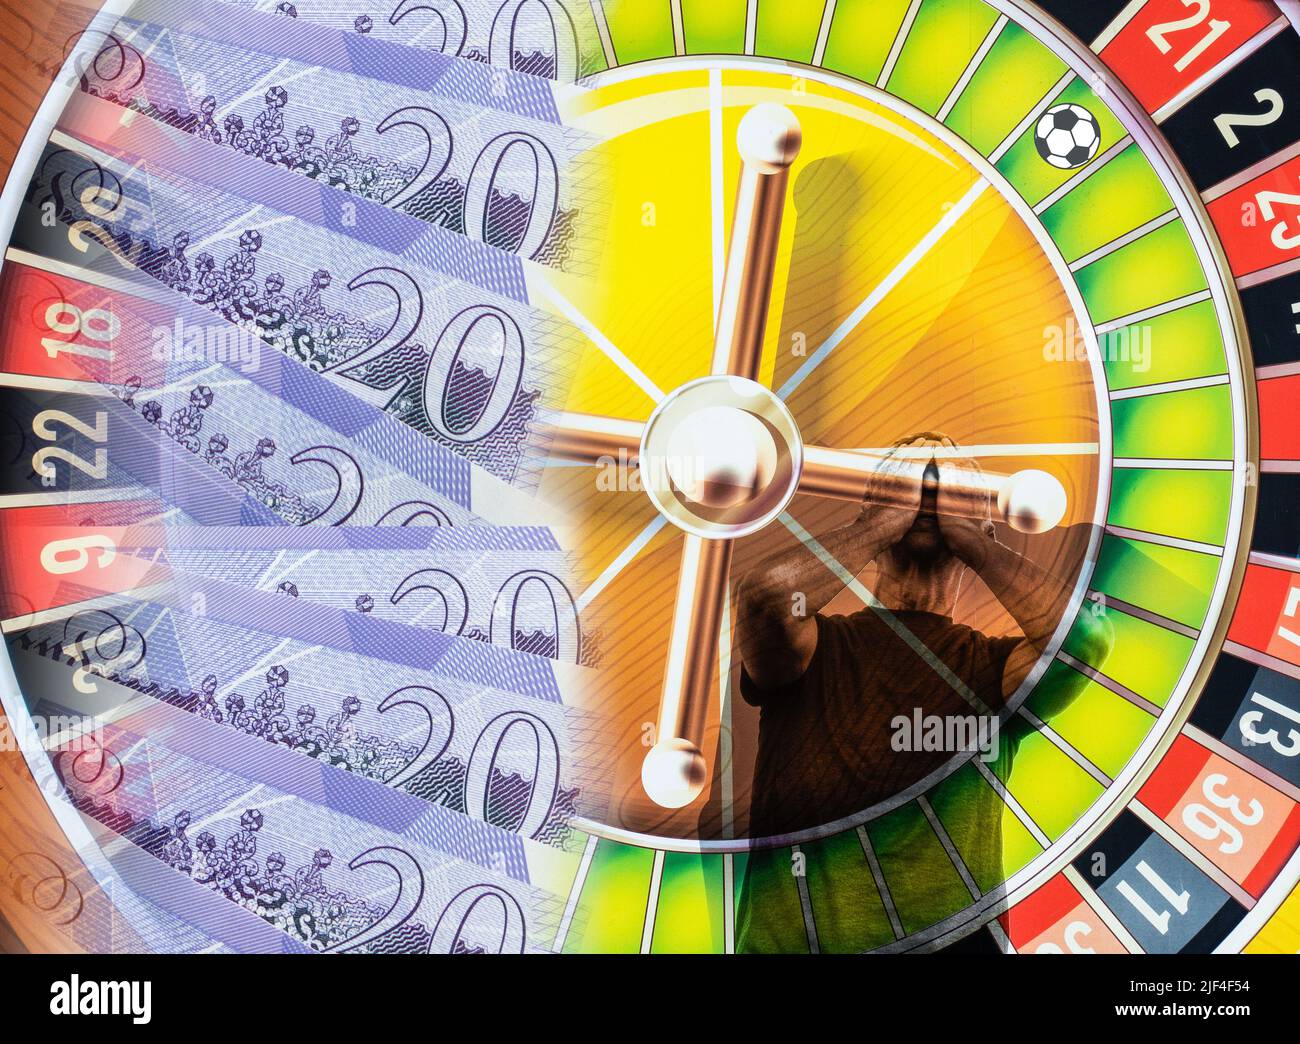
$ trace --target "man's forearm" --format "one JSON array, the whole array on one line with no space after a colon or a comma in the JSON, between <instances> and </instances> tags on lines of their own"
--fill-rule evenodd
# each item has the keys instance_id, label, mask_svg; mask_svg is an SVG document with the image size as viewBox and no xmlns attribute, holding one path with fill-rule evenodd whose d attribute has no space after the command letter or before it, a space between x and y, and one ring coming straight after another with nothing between
<instances>
[{"instance_id":1,"label":"man's forearm","mask_svg":"<svg viewBox=\"0 0 1300 1044\"><path fill-rule=\"evenodd\" d=\"M816 614L844 589L844 581L841 575L831 570L811 549L802 546L771 559L761 567L762 585L769 596L781 591L788 600L797 594L802 596L808 616ZM851 576L856 576L887 547L891 540L871 518L867 511L856 520L825 535L819 542L829 555Z\"/></svg>"},{"instance_id":2,"label":"man's forearm","mask_svg":"<svg viewBox=\"0 0 1300 1044\"><path fill-rule=\"evenodd\" d=\"M1057 578L1009 547L991 539L984 549L983 561L969 563L999 601L1013 617L1027 639L1041 651L1047 644L1054 632L1070 592Z\"/></svg>"}]
</instances>

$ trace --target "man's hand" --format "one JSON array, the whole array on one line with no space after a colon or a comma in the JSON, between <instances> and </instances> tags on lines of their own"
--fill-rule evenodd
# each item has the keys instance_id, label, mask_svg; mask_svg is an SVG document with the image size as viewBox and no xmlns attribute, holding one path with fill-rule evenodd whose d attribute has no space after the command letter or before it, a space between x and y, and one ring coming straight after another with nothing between
<instances>
[{"instance_id":1,"label":"man's hand","mask_svg":"<svg viewBox=\"0 0 1300 1044\"><path fill-rule=\"evenodd\" d=\"M858 524L864 527L885 547L892 547L911 529L921 508L922 494L921 475L926 462L906 458L898 450L926 444L924 439L917 439L903 447L892 448L882 459L867 488Z\"/></svg>"},{"instance_id":2,"label":"man's hand","mask_svg":"<svg viewBox=\"0 0 1300 1044\"><path fill-rule=\"evenodd\" d=\"M982 517L976 518L950 508L951 498L945 497L945 487L951 488L955 485L969 486L982 480L982 471L974 461L954 458L939 462L939 490L937 512L941 534L950 551L963 562L978 573L984 568L989 552L996 544L995 530L992 520L992 498L990 493L985 497L985 507Z\"/></svg>"}]
</instances>

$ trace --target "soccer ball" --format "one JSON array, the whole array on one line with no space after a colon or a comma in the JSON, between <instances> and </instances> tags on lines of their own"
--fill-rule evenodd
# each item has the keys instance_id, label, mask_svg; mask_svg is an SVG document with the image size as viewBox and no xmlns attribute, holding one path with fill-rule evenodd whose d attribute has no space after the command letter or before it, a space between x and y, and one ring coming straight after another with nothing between
<instances>
[{"instance_id":1,"label":"soccer ball","mask_svg":"<svg viewBox=\"0 0 1300 1044\"><path fill-rule=\"evenodd\" d=\"M1101 142L1100 127L1095 117L1087 110L1076 104L1063 104L1051 108L1039 119L1035 133L1035 142L1039 155L1047 162L1058 169L1073 169L1084 166L1096 156Z\"/></svg>"}]
</instances>

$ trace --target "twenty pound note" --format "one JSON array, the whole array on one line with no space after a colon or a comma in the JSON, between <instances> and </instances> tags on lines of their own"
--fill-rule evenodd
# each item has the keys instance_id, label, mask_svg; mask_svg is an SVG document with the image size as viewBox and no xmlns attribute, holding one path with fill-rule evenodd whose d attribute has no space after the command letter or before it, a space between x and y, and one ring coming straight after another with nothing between
<instances>
[{"instance_id":1,"label":"twenty pound note","mask_svg":"<svg viewBox=\"0 0 1300 1044\"><path fill-rule=\"evenodd\" d=\"M365 5L349 0L228 0L228 4L262 11L298 21L350 30L355 34L448 55L455 55L568 84L607 68L595 4L588 0L380 0Z\"/></svg>"},{"instance_id":2,"label":"twenty pound note","mask_svg":"<svg viewBox=\"0 0 1300 1044\"><path fill-rule=\"evenodd\" d=\"M25 209L15 232L22 249L11 250L0 278L0 297L22 318L1 334L15 363L34 375L70 382L98 383L135 411L156 440L170 441L290 523L323 526L508 523L515 519L546 520L537 498L516 489L449 450L428 441L387 413L355 399L335 383L281 354L246 329L210 313L136 269L105 275L97 263L110 256L102 245L88 242L84 265L73 259L64 226L47 227Z\"/></svg>"},{"instance_id":3,"label":"twenty pound note","mask_svg":"<svg viewBox=\"0 0 1300 1044\"><path fill-rule=\"evenodd\" d=\"M208 157L197 145L171 142L167 129L140 119L125 129L92 99L81 98L66 111L28 195L35 206L52 208L80 239L97 242L112 251L115 265L140 268L198 304L256 332L261 339L307 367L320 371L363 402L386 410L428 438L520 488L535 489L545 457L544 420L562 408L585 335L532 300L551 291L517 259L370 204L222 152ZM192 242L206 248L191 256Z\"/></svg>"},{"instance_id":4,"label":"twenty pound note","mask_svg":"<svg viewBox=\"0 0 1300 1044\"><path fill-rule=\"evenodd\" d=\"M425 671L228 622L185 615L163 600L136 601L124 596L56 622L38 624L11 637L12 649L63 665L64 685L97 685L101 676L212 722L548 845L570 847L572 819L602 810L603 792L594 787L598 757L587 747L588 717L558 704L494 686L448 667Z\"/></svg>"},{"instance_id":5,"label":"twenty pound note","mask_svg":"<svg viewBox=\"0 0 1300 1044\"><path fill-rule=\"evenodd\" d=\"M51 759L71 803L162 862L312 948L340 952L533 952L547 950L563 916L577 857L463 817L231 731L103 681L99 693L44 698L35 711L85 715L97 725L92 738L53 744Z\"/></svg>"},{"instance_id":6,"label":"twenty pound note","mask_svg":"<svg viewBox=\"0 0 1300 1044\"><path fill-rule=\"evenodd\" d=\"M109 27L101 18L82 40L81 85L86 92L165 123L210 144L319 181L546 266L576 273L592 271L599 240L589 227L601 211L598 166L586 149L587 137L562 123L561 110L574 108L558 86L480 64L310 27L308 42L292 23L202 0L145 0Z\"/></svg>"}]
</instances>

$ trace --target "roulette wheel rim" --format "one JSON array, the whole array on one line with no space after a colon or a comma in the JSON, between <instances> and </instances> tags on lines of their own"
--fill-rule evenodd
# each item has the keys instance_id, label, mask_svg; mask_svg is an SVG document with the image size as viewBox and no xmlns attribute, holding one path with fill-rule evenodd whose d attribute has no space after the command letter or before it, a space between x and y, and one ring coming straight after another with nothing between
<instances>
[{"instance_id":1,"label":"roulette wheel rim","mask_svg":"<svg viewBox=\"0 0 1300 1044\"><path fill-rule=\"evenodd\" d=\"M0 658L0 710L8 720L11 731L18 722L18 729L27 739L19 742L25 762L50 813L94 880L108 894L121 885L120 875L75 809L59 797L61 784L31 724L30 713L25 704L8 648ZM77 91L76 59L92 50L89 41L83 38L66 57L55 79L55 85L45 96L21 142L0 196L0 230L7 245L11 241L22 200L24 183L36 170L46 143L60 113ZM105 0L99 11L100 17L115 17L128 13L135 0ZM0 256L0 271L9 260Z\"/></svg>"}]
</instances>

